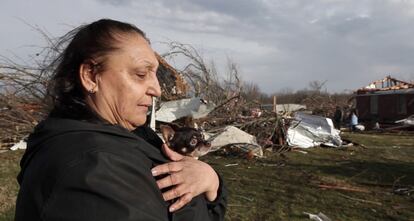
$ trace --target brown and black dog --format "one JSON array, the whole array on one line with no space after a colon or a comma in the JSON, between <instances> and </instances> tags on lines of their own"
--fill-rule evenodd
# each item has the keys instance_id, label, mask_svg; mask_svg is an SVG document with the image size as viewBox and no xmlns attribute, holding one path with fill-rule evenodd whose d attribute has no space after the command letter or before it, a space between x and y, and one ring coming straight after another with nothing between
<instances>
[{"instance_id":1,"label":"brown and black dog","mask_svg":"<svg viewBox=\"0 0 414 221\"><path fill-rule=\"evenodd\" d=\"M189 156L197 158L205 154L210 150L211 146L209 142L204 139L204 136L201 131L193 128L187 127L179 127L173 124L169 125L160 125L160 129L165 142L171 149L183 155Z\"/></svg>"}]
</instances>

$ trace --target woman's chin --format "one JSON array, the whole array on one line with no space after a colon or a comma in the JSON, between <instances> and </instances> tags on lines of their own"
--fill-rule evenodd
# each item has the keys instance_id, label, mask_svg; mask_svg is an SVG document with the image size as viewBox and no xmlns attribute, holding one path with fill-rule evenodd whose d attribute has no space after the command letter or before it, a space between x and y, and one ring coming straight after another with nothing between
<instances>
[{"instance_id":1,"label":"woman's chin","mask_svg":"<svg viewBox=\"0 0 414 221\"><path fill-rule=\"evenodd\" d=\"M131 123L135 128L143 125L146 123L146 116L144 117L137 118L132 120Z\"/></svg>"}]
</instances>

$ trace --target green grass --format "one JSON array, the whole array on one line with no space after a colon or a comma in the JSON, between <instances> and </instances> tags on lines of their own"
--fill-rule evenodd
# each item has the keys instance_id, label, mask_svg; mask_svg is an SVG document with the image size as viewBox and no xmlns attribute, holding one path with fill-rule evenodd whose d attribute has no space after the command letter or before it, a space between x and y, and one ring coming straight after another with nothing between
<instances>
[{"instance_id":1,"label":"green grass","mask_svg":"<svg viewBox=\"0 0 414 221\"><path fill-rule=\"evenodd\" d=\"M4 153L0 153L0 221L9 221L14 219L14 206L17 194L18 188L16 177L19 171L19 163L20 159L23 154L23 151L9 151Z\"/></svg>"},{"instance_id":2,"label":"green grass","mask_svg":"<svg viewBox=\"0 0 414 221\"><path fill-rule=\"evenodd\" d=\"M14 220L14 207L0 214L0 220L3 221L10 221Z\"/></svg>"},{"instance_id":3,"label":"green grass","mask_svg":"<svg viewBox=\"0 0 414 221\"><path fill-rule=\"evenodd\" d=\"M414 220L414 198L410 196L393 195L393 186L414 186L414 136L351 134L346 134L343 136L367 146L367 148L351 147L345 149L315 148L307 150L308 154L296 152L290 152L280 156L270 153L266 153L266 158L249 161L242 159L219 156L209 156L205 159L216 168L223 175L230 192L227 220L309 220L302 212L318 213L322 212L333 220ZM324 189L319 188L317 184L330 184L364 191L364 192ZM238 163L238 166L226 167L225 165Z\"/></svg>"},{"instance_id":4,"label":"green grass","mask_svg":"<svg viewBox=\"0 0 414 221\"><path fill-rule=\"evenodd\" d=\"M316 148L305 150L309 153L289 152L282 155L265 152L266 157L262 159L247 160L236 157L213 154L201 159L210 163L223 176L230 193L226 220L309 220L302 212L318 213L322 212L333 220L349 220L360 221L379 220L414 220L414 199L412 195L397 195L393 193L393 187L414 187L414 135L378 134L346 134L342 136L367 146L366 148L358 147L350 147L342 149ZM19 170L18 163L23 151L0 153L0 214L0 221L13 220L15 198L18 188L15 178ZM318 188L318 184L327 184L356 189L362 192ZM236 166L225 166L229 164L239 164Z\"/></svg>"}]
</instances>

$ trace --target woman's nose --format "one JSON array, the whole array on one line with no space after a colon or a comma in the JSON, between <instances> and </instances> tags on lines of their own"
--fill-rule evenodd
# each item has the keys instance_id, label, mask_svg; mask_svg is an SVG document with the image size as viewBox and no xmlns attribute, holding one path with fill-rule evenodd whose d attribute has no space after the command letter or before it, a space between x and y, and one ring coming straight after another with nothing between
<instances>
[{"instance_id":1,"label":"woman's nose","mask_svg":"<svg viewBox=\"0 0 414 221\"><path fill-rule=\"evenodd\" d=\"M147 93L152 96L155 97L160 97L161 95L161 90L159 82L157 77L155 73L149 83L148 91Z\"/></svg>"}]
</instances>

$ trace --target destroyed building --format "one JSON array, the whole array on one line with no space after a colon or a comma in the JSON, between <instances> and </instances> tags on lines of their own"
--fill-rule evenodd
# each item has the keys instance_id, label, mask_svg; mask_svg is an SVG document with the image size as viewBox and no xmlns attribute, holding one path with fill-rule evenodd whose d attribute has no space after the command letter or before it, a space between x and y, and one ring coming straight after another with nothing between
<instances>
[{"instance_id":1,"label":"destroyed building","mask_svg":"<svg viewBox=\"0 0 414 221\"><path fill-rule=\"evenodd\" d=\"M390 123L407 117L414 114L414 84L395 79L390 76L388 76L383 79L371 83L365 87L358 89L355 93L356 97L356 107L361 121L370 122L379 122Z\"/></svg>"},{"instance_id":2,"label":"destroyed building","mask_svg":"<svg viewBox=\"0 0 414 221\"><path fill-rule=\"evenodd\" d=\"M170 100L174 100L186 97L189 87L186 81L182 75L178 72L170 65L157 53L155 54L159 63L159 66L157 70L157 77L159 81L161 87L162 93L162 100L166 101Z\"/></svg>"}]
</instances>

